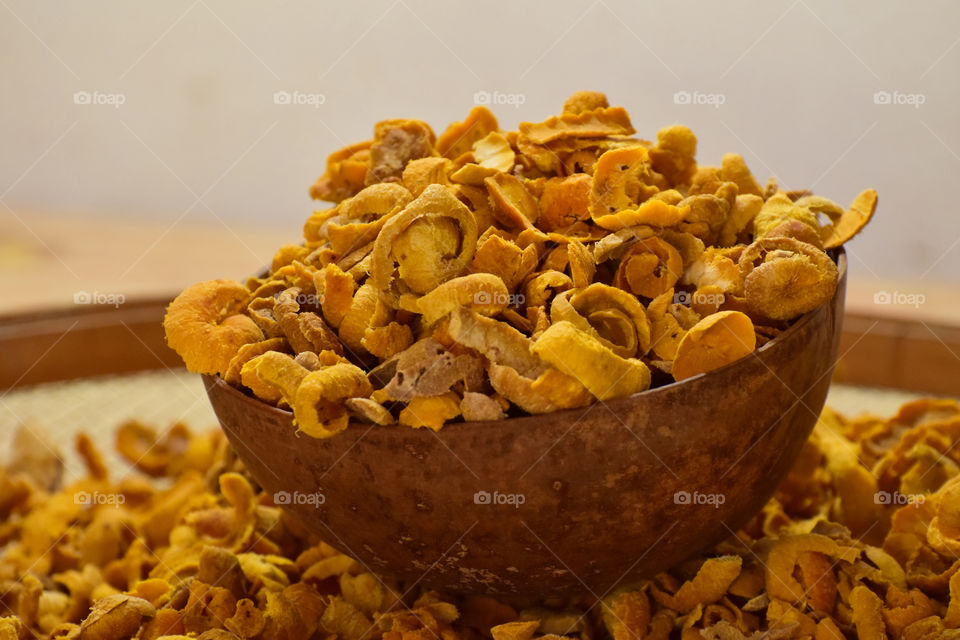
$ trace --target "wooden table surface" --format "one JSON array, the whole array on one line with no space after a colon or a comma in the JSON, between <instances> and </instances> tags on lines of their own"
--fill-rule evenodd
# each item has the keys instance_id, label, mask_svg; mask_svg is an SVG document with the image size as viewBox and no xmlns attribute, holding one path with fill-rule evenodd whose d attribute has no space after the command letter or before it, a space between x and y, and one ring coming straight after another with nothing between
<instances>
[{"instance_id":1,"label":"wooden table surface","mask_svg":"<svg viewBox=\"0 0 960 640\"><path fill-rule=\"evenodd\" d=\"M77 309L87 296L101 305L83 304L82 313L111 308L114 301L123 300L128 309L143 300L167 300L190 283L220 277L241 279L268 264L278 246L299 242L302 231L296 222L252 227L234 223L228 227L215 221L201 225L186 218L174 224L106 217L2 211L0 221L0 320L24 314L43 315L53 309ZM858 266L855 254L851 258L854 274L848 282L847 313L838 377L850 382L960 395L960 286L925 281L879 280ZM156 309L144 309L145 327L149 327ZM889 293L894 303L878 303L876 296ZM159 359L168 364L168 356L160 353Z\"/></svg>"}]
</instances>

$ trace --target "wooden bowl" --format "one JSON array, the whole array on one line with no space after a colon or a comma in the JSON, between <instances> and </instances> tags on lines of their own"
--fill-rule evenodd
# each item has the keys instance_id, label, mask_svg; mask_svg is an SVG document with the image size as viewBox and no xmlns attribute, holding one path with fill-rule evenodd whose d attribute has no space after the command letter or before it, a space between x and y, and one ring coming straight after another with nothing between
<instances>
[{"instance_id":1,"label":"wooden bowl","mask_svg":"<svg viewBox=\"0 0 960 640\"><path fill-rule=\"evenodd\" d=\"M792 464L816 422L828 390L840 335L846 280L846 260L842 252L837 256L841 281L831 302L799 318L790 328L746 358L709 373L627 397L574 410L493 422L450 424L437 433L427 429L354 425L332 438L320 440L296 434L290 412L271 407L213 377L204 377L209 398L226 434L254 478L322 538L362 562L370 571L440 590L512 596L591 593L601 596L619 583L655 574L730 536L764 505Z\"/></svg>"}]
</instances>

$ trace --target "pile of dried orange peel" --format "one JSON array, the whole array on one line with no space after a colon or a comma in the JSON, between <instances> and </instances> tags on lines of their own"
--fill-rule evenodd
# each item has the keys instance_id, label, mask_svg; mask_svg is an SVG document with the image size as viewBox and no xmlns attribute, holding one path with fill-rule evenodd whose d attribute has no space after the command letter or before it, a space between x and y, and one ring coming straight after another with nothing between
<instances>
[{"instance_id":1,"label":"pile of dried orange peel","mask_svg":"<svg viewBox=\"0 0 960 640\"><path fill-rule=\"evenodd\" d=\"M774 640L778 639L947 640L960 638L960 406L951 401L918 401L905 405L890 419L866 416L848 420L826 409L795 466L766 506L744 527L710 552L650 579L606 593L586 593L574 598L504 602L484 596L435 593L382 578L307 532L247 475L220 433L194 434L180 424L162 435L139 423L124 424L117 436L118 451L143 472L112 481L98 451L84 434L75 443L89 470L85 478L64 488L60 459L26 431L19 433L6 467L0 467L0 640L35 638L259 640L299 639L378 640L669 640Z\"/></svg>"},{"instance_id":2,"label":"pile of dried orange peel","mask_svg":"<svg viewBox=\"0 0 960 640\"><path fill-rule=\"evenodd\" d=\"M486 106L478 106L438 137L422 120L388 120L376 124L373 139L335 152L310 193L337 205L314 213L304 225L304 243L281 247L268 272L245 283L219 279L190 286L170 305L165 323L167 340L192 371L219 376L268 403L292 410L298 428L313 437L329 437L356 421L438 429L452 420L481 421L574 408L708 372L746 356L787 327L790 321L830 300L837 288L838 270L829 253L858 233L874 214L877 192L864 190L847 209L806 191L782 191L773 178L762 188L738 154L725 154L719 167L696 165L696 137L683 125L660 129L655 142L637 138L627 112L596 92L578 92L567 100L560 115L504 132Z\"/></svg>"}]
</instances>

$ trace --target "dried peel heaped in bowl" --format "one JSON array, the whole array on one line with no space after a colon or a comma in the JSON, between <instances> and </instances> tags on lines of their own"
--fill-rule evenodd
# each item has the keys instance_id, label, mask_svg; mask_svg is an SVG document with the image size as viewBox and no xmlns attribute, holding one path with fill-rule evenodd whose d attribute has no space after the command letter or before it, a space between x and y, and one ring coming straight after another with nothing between
<instances>
[{"instance_id":1,"label":"dried peel heaped in bowl","mask_svg":"<svg viewBox=\"0 0 960 640\"><path fill-rule=\"evenodd\" d=\"M680 124L660 129L654 142L637 137L627 112L596 92L579 92L566 101L562 114L504 132L488 108L479 105L439 135L420 120L398 119L376 123L373 139L334 152L310 194L335 205L312 213L303 227L303 241L279 248L267 273L243 283L219 279L190 286L170 305L165 321L167 339L191 371L214 375L272 405L292 410L297 428L314 437L330 437L353 421L437 429L454 420L492 420L570 408L644 391L650 386L706 373L748 356L799 317L833 298L839 273L830 253L864 228L876 208L876 191L862 191L848 209L806 191L783 191L772 179L762 188L738 153L724 154L720 166L698 166L694 133Z\"/></svg>"}]
</instances>

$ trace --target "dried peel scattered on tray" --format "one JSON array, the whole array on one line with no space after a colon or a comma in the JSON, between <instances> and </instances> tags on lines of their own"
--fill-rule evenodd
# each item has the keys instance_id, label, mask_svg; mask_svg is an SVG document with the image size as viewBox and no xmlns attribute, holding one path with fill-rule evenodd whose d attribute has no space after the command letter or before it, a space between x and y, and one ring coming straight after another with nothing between
<instances>
[{"instance_id":1,"label":"dried peel scattered on tray","mask_svg":"<svg viewBox=\"0 0 960 640\"><path fill-rule=\"evenodd\" d=\"M61 459L29 429L20 429L0 481L0 640L41 637L110 640L196 637L206 640L262 639L417 640L650 640L771 640L776 639L947 640L960 638L960 407L955 402L926 400L906 404L890 419L867 416L849 420L826 408L795 466L769 502L745 527L711 551L653 578L606 593L559 599L502 602L479 594L452 596L382 579L305 530L248 476L220 433L195 434L180 424L160 435L136 421L122 426L117 435L118 450L142 472L111 480L98 451L84 434L75 443L89 470L85 479L63 487Z\"/></svg>"},{"instance_id":2,"label":"dried peel scattered on tray","mask_svg":"<svg viewBox=\"0 0 960 640\"><path fill-rule=\"evenodd\" d=\"M215 375L273 405L292 410L299 430L316 437L331 437L354 420L438 429L451 420L488 420L574 408L708 372L746 356L786 328L791 321L829 301L837 288L838 270L828 251L844 244L868 223L878 202L875 190L862 191L848 209L807 191L783 191L773 179L761 187L739 154L724 154L720 166L697 166L694 133L680 124L659 130L655 142L637 138L627 112L596 92L579 92L566 101L562 114L504 132L488 108L479 105L439 136L423 121L398 119L376 123L373 139L333 152L311 195L337 204L311 214L304 227L303 243L280 247L268 272L245 283L218 279L188 287L169 307L165 323L167 340L192 371Z\"/></svg>"}]
</instances>

